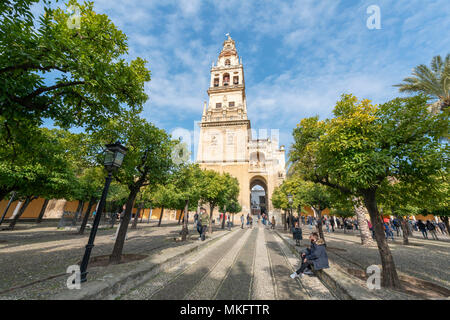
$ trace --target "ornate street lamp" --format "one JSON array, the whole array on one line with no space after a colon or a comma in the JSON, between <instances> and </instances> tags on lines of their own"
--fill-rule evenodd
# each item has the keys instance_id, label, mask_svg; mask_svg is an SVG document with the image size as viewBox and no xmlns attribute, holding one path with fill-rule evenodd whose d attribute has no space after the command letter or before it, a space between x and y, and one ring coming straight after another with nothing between
<instances>
[{"instance_id":1,"label":"ornate street lamp","mask_svg":"<svg viewBox=\"0 0 450 320\"><path fill-rule=\"evenodd\" d=\"M109 187L112 180L112 175L113 171L119 168L122 164L125 155L127 151L127 148L121 145L119 141L115 143L105 145L106 149L104 151L105 156L104 159L104 166L108 173L105 182L104 188L102 194L94 220L90 235L81 264L80 268L81 274L81 282L85 282L87 274L87 268L89 261L90 256L94 243L95 237L97 232L101 217L103 211L106 203L106 199Z\"/></svg>"},{"instance_id":2,"label":"ornate street lamp","mask_svg":"<svg viewBox=\"0 0 450 320\"><path fill-rule=\"evenodd\" d=\"M291 193L290 192L287 196L289 205L289 211L290 211L289 215L290 227L292 231L293 229L293 222L292 209L293 201L293 197Z\"/></svg>"}]
</instances>

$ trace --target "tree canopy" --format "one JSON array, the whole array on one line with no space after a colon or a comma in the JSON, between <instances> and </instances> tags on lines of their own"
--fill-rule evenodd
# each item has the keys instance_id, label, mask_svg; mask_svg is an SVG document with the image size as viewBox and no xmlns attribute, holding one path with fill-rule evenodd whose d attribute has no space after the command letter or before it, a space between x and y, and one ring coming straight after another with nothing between
<instances>
[{"instance_id":1,"label":"tree canopy","mask_svg":"<svg viewBox=\"0 0 450 320\"><path fill-rule=\"evenodd\" d=\"M145 66L146 61L140 58L127 62L125 58L128 51L127 36L117 28L105 14L98 14L94 11L92 1L81 4L74 0L69 0L66 7L77 6L80 16L80 28L72 28L68 22L71 13L60 8L53 9L46 3L45 12L35 19L30 8L35 1L5 1L0 8L0 14L2 21L0 25L0 52L0 112L7 126L14 126L15 122L25 118L41 125L43 117L53 119L57 125L68 128L73 125L96 128L110 118L119 115L126 109L136 112L140 111L143 104L148 98L144 91L144 83L150 80L150 73Z\"/></svg>"}]
</instances>

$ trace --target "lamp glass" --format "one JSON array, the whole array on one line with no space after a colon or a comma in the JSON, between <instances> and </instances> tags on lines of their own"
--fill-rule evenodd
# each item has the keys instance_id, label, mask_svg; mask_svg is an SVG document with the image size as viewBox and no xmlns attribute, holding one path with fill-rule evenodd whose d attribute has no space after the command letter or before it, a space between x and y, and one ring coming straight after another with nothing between
<instances>
[{"instance_id":1,"label":"lamp glass","mask_svg":"<svg viewBox=\"0 0 450 320\"><path fill-rule=\"evenodd\" d=\"M111 150L106 150L105 153L104 164L105 166L109 166L113 165L114 161L115 161L115 157L114 152L110 151Z\"/></svg>"},{"instance_id":2,"label":"lamp glass","mask_svg":"<svg viewBox=\"0 0 450 320\"><path fill-rule=\"evenodd\" d=\"M124 158L125 154L117 151L115 153L114 162L114 166L119 167L121 166Z\"/></svg>"}]
</instances>

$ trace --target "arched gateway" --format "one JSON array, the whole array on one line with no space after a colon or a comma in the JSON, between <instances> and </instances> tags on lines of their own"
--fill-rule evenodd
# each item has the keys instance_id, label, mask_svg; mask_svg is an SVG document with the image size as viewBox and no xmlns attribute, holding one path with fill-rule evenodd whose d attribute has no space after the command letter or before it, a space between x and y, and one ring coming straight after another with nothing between
<instances>
[{"instance_id":1,"label":"arched gateway","mask_svg":"<svg viewBox=\"0 0 450 320\"><path fill-rule=\"evenodd\" d=\"M208 91L209 101L204 103L202 118L200 125L199 140L196 161L202 168L228 173L237 178L240 185L239 201L242 207L242 212L246 214L251 212L255 214L264 210L270 214L275 213L270 200L274 188L282 183L285 177L285 152L283 146L279 147L278 131L267 128L259 131L258 140L255 136L257 131L251 129L250 121L247 117L247 108L243 65L236 51L235 42L228 36L224 43L217 62L211 68L211 79Z\"/></svg>"}]
</instances>

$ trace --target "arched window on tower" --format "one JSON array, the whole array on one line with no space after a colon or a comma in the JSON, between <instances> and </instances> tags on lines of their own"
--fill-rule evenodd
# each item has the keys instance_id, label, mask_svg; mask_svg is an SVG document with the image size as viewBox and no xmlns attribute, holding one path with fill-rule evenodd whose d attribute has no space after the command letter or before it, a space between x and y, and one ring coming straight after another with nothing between
<instances>
[{"instance_id":1,"label":"arched window on tower","mask_svg":"<svg viewBox=\"0 0 450 320\"><path fill-rule=\"evenodd\" d=\"M230 60L228 59L226 60L225 61L225 66L230 66L231 64Z\"/></svg>"},{"instance_id":2,"label":"arched window on tower","mask_svg":"<svg viewBox=\"0 0 450 320\"><path fill-rule=\"evenodd\" d=\"M239 84L239 76L234 76L233 79L233 84L235 85Z\"/></svg>"},{"instance_id":3,"label":"arched window on tower","mask_svg":"<svg viewBox=\"0 0 450 320\"><path fill-rule=\"evenodd\" d=\"M223 76L223 85L225 86L229 85L230 79L230 75L227 73L226 72Z\"/></svg>"},{"instance_id":4,"label":"arched window on tower","mask_svg":"<svg viewBox=\"0 0 450 320\"><path fill-rule=\"evenodd\" d=\"M218 87L219 85L219 78L215 78L214 81L214 87Z\"/></svg>"}]
</instances>

